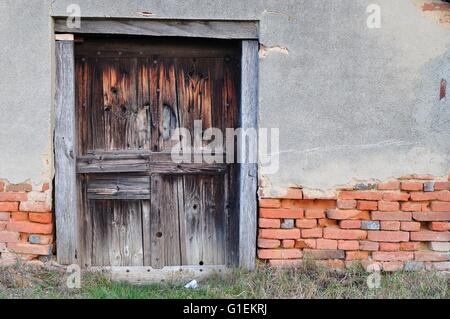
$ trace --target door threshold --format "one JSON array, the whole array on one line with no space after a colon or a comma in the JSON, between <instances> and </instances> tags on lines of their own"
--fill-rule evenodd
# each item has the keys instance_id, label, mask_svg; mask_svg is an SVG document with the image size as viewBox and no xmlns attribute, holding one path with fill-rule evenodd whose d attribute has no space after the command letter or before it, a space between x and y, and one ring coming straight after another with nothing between
<instances>
[{"instance_id":1,"label":"door threshold","mask_svg":"<svg viewBox=\"0 0 450 319\"><path fill-rule=\"evenodd\" d=\"M97 272L101 273L111 280L113 281L126 282L136 284L161 283L164 282L187 282L194 279L201 280L213 275L224 275L230 272L232 268L225 265L207 265L199 266L194 265L190 266L167 266L159 269L148 266L97 266L87 267L84 271L91 272Z\"/></svg>"}]
</instances>

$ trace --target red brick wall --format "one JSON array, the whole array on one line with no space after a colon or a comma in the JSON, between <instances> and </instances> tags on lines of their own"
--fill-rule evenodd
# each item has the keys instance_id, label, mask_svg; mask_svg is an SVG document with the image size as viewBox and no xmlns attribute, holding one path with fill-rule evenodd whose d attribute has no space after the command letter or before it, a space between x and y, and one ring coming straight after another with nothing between
<instances>
[{"instance_id":1,"label":"red brick wall","mask_svg":"<svg viewBox=\"0 0 450 319\"><path fill-rule=\"evenodd\" d=\"M280 198L261 198L259 204L258 257L274 266L287 265L294 265L301 262L307 256L333 268L342 268L350 265L355 261L361 261L364 266L376 261L386 271L405 269L427 269L450 270L450 175L448 180L435 180L427 176L406 176L397 180L377 184L361 183L349 189L338 190L336 198L331 200L304 198L301 189L289 189L286 195Z\"/></svg>"},{"instance_id":2,"label":"red brick wall","mask_svg":"<svg viewBox=\"0 0 450 319\"><path fill-rule=\"evenodd\" d=\"M20 256L26 259L35 259L41 256L46 256L50 255L52 251L53 233L51 198L51 192L48 182L42 185L36 186L27 183L15 184L11 184L4 181L0 181L0 265L10 264L15 263L16 259Z\"/></svg>"}]
</instances>

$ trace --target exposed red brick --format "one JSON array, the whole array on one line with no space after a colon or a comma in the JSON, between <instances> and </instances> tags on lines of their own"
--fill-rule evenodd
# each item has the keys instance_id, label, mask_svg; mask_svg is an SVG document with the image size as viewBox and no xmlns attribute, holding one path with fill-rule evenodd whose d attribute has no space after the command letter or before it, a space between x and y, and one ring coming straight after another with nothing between
<instances>
[{"instance_id":1,"label":"exposed red brick","mask_svg":"<svg viewBox=\"0 0 450 319\"><path fill-rule=\"evenodd\" d=\"M28 219L28 213L26 212L11 212L11 220L14 221L27 221Z\"/></svg>"},{"instance_id":2,"label":"exposed red brick","mask_svg":"<svg viewBox=\"0 0 450 319\"><path fill-rule=\"evenodd\" d=\"M400 206L401 205L397 202L383 201L379 201L378 204L378 210L381 211L395 211L399 210Z\"/></svg>"},{"instance_id":3,"label":"exposed red brick","mask_svg":"<svg viewBox=\"0 0 450 319\"><path fill-rule=\"evenodd\" d=\"M420 243L418 242L404 242L400 243L400 250L403 251L415 251L420 249Z\"/></svg>"},{"instance_id":4,"label":"exposed red brick","mask_svg":"<svg viewBox=\"0 0 450 319\"><path fill-rule=\"evenodd\" d=\"M318 219L318 225L321 227L325 227L336 226L337 224L337 220L336 220L325 218L321 219Z\"/></svg>"},{"instance_id":5,"label":"exposed red brick","mask_svg":"<svg viewBox=\"0 0 450 319\"><path fill-rule=\"evenodd\" d=\"M445 221L450 220L450 211L448 212L413 212L413 218L418 221Z\"/></svg>"},{"instance_id":6,"label":"exposed red brick","mask_svg":"<svg viewBox=\"0 0 450 319\"><path fill-rule=\"evenodd\" d=\"M322 237L322 228L313 228L309 229L302 229L301 232L301 237L304 238L318 238ZM326 229L325 227L324 229Z\"/></svg>"},{"instance_id":7,"label":"exposed red brick","mask_svg":"<svg viewBox=\"0 0 450 319\"><path fill-rule=\"evenodd\" d=\"M421 225L419 222L401 222L400 229L400 230L405 231L420 231Z\"/></svg>"},{"instance_id":8,"label":"exposed red brick","mask_svg":"<svg viewBox=\"0 0 450 319\"><path fill-rule=\"evenodd\" d=\"M17 242L19 241L19 233L17 232L5 231L1 231L0 234L0 243L4 243Z\"/></svg>"},{"instance_id":9,"label":"exposed red brick","mask_svg":"<svg viewBox=\"0 0 450 319\"><path fill-rule=\"evenodd\" d=\"M354 260L363 260L368 259L369 253L368 251L347 251L346 254L345 260L349 261Z\"/></svg>"},{"instance_id":10,"label":"exposed red brick","mask_svg":"<svg viewBox=\"0 0 450 319\"><path fill-rule=\"evenodd\" d=\"M277 208L281 207L281 203L280 199L273 199L263 198L259 200L259 206L262 208Z\"/></svg>"},{"instance_id":11,"label":"exposed red brick","mask_svg":"<svg viewBox=\"0 0 450 319\"><path fill-rule=\"evenodd\" d=\"M383 193L382 199L386 201L408 201L410 197L410 195L409 193L401 192L385 192L387 193Z\"/></svg>"},{"instance_id":12,"label":"exposed red brick","mask_svg":"<svg viewBox=\"0 0 450 319\"><path fill-rule=\"evenodd\" d=\"M397 243L381 242L379 248L380 251L399 251L400 249L400 245L401 244Z\"/></svg>"},{"instance_id":13,"label":"exposed red brick","mask_svg":"<svg viewBox=\"0 0 450 319\"><path fill-rule=\"evenodd\" d=\"M287 193L285 195L281 196L282 198L293 199L301 199L303 198L302 189L296 188L289 188L287 191Z\"/></svg>"},{"instance_id":14,"label":"exposed red brick","mask_svg":"<svg viewBox=\"0 0 450 319\"><path fill-rule=\"evenodd\" d=\"M377 211L373 211L371 214L372 219L375 220L385 220L404 221L408 221L412 220L412 213L410 212L403 212L399 211L393 212Z\"/></svg>"},{"instance_id":15,"label":"exposed red brick","mask_svg":"<svg viewBox=\"0 0 450 319\"><path fill-rule=\"evenodd\" d=\"M281 208L293 208L294 201L290 199L282 199L280 200L281 204Z\"/></svg>"},{"instance_id":16,"label":"exposed red brick","mask_svg":"<svg viewBox=\"0 0 450 319\"><path fill-rule=\"evenodd\" d=\"M27 183L22 183L20 184L8 184L5 189L5 191L10 192L28 192L32 191L32 185Z\"/></svg>"},{"instance_id":17,"label":"exposed red brick","mask_svg":"<svg viewBox=\"0 0 450 319\"><path fill-rule=\"evenodd\" d=\"M439 2L441 3L427 2L422 4L422 11L426 12L427 11L449 11L450 9L450 5L449 3Z\"/></svg>"},{"instance_id":18,"label":"exposed red brick","mask_svg":"<svg viewBox=\"0 0 450 319\"><path fill-rule=\"evenodd\" d=\"M10 219L10 213L8 212L0 212L0 221L4 221L8 222Z\"/></svg>"},{"instance_id":19,"label":"exposed red brick","mask_svg":"<svg viewBox=\"0 0 450 319\"><path fill-rule=\"evenodd\" d=\"M259 218L259 227L262 228L280 228L281 223L280 219L275 219Z\"/></svg>"},{"instance_id":20,"label":"exposed red brick","mask_svg":"<svg viewBox=\"0 0 450 319\"><path fill-rule=\"evenodd\" d=\"M409 232L395 231L368 231L368 240L372 241L385 242L405 242L409 241Z\"/></svg>"},{"instance_id":21,"label":"exposed red brick","mask_svg":"<svg viewBox=\"0 0 450 319\"><path fill-rule=\"evenodd\" d=\"M320 209L306 209L305 212L305 218L311 219L316 218L325 218L325 211L326 210L318 208Z\"/></svg>"},{"instance_id":22,"label":"exposed red brick","mask_svg":"<svg viewBox=\"0 0 450 319\"><path fill-rule=\"evenodd\" d=\"M363 251L375 251L379 250L379 244L378 242L368 241L360 241L360 247L359 249Z\"/></svg>"},{"instance_id":23,"label":"exposed red brick","mask_svg":"<svg viewBox=\"0 0 450 319\"><path fill-rule=\"evenodd\" d=\"M338 242L336 241L338 240L321 239L317 239L316 242L316 248L319 249L329 249L333 250L337 249Z\"/></svg>"},{"instance_id":24,"label":"exposed red brick","mask_svg":"<svg viewBox=\"0 0 450 319\"><path fill-rule=\"evenodd\" d=\"M436 194L437 200L442 201L450 201L450 191L438 191L440 192L436 192Z\"/></svg>"},{"instance_id":25,"label":"exposed red brick","mask_svg":"<svg viewBox=\"0 0 450 319\"><path fill-rule=\"evenodd\" d=\"M450 254L448 253L436 252L418 251L414 253L414 259L418 261L422 261L426 262L431 261L445 261L450 260Z\"/></svg>"},{"instance_id":26,"label":"exposed red brick","mask_svg":"<svg viewBox=\"0 0 450 319\"><path fill-rule=\"evenodd\" d=\"M372 255L373 260L378 261L404 261L413 260L414 258L414 253L410 252L401 251L397 252L373 252Z\"/></svg>"},{"instance_id":27,"label":"exposed red brick","mask_svg":"<svg viewBox=\"0 0 450 319\"><path fill-rule=\"evenodd\" d=\"M338 249L343 250L359 250L359 241L353 240L338 240Z\"/></svg>"},{"instance_id":28,"label":"exposed red brick","mask_svg":"<svg viewBox=\"0 0 450 319\"><path fill-rule=\"evenodd\" d=\"M44 202L21 202L20 205L20 211L29 212L41 212L43 213L51 211L51 207L48 203Z\"/></svg>"},{"instance_id":29,"label":"exposed red brick","mask_svg":"<svg viewBox=\"0 0 450 319\"><path fill-rule=\"evenodd\" d=\"M434 231L449 231L450 229L450 223L448 222L431 222L430 225L430 229Z\"/></svg>"},{"instance_id":30,"label":"exposed red brick","mask_svg":"<svg viewBox=\"0 0 450 319\"><path fill-rule=\"evenodd\" d=\"M436 232L432 231L422 230L423 231L416 232L412 232L410 233L411 239L411 241L450 241L450 232Z\"/></svg>"},{"instance_id":31,"label":"exposed red brick","mask_svg":"<svg viewBox=\"0 0 450 319\"><path fill-rule=\"evenodd\" d=\"M381 220L380 225L381 230L399 230L400 228L400 222L398 221L382 221Z\"/></svg>"},{"instance_id":32,"label":"exposed red brick","mask_svg":"<svg viewBox=\"0 0 450 319\"><path fill-rule=\"evenodd\" d=\"M432 211L445 212L450 212L450 202L439 202L435 201L437 202L432 202L430 207Z\"/></svg>"},{"instance_id":33,"label":"exposed red brick","mask_svg":"<svg viewBox=\"0 0 450 319\"><path fill-rule=\"evenodd\" d=\"M338 195L338 199L346 199L344 200L351 199L366 200L370 200L374 201L381 200L382 196L382 193L373 191L341 191Z\"/></svg>"},{"instance_id":34,"label":"exposed red brick","mask_svg":"<svg viewBox=\"0 0 450 319\"><path fill-rule=\"evenodd\" d=\"M35 223L24 221L19 221L15 222L10 222L7 226L7 230L25 233L46 234L51 234L52 232L52 224L43 224Z\"/></svg>"},{"instance_id":35,"label":"exposed red brick","mask_svg":"<svg viewBox=\"0 0 450 319\"><path fill-rule=\"evenodd\" d=\"M337 200L337 207L341 209L351 209L356 208L356 200Z\"/></svg>"},{"instance_id":36,"label":"exposed red brick","mask_svg":"<svg viewBox=\"0 0 450 319\"><path fill-rule=\"evenodd\" d=\"M292 249L259 249L258 252L258 257L261 259L292 259L301 258L302 256L302 251L299 249L294 249L296 248Z\"/></svg>"},{"instance_id":37,"label":"exposed red brick","mask_svg":"<svg viewBox=\"0 0 450 319\"><path fill-rule=\"evenodd\" d=\"M378 202L376 201L363 201L359 200L357 203L357 209L362 210L377 210L378 204Z\"/></svg>"},{"instance_id":38,"label":"exposed red brick","mask_svg":"<svg viewBox=\"0 0 450 319\"><path fill-rule=\"evenodd\" d=\"M51 253L51 245L37 245L25 243L8 243L7 247L10 250L17 253L27 254L40 255L50 255Z\"/></svg>"},{"instance_id":39,"label":"exposed red brick","mask_svg":"<svg viewBox=\"0 0 450 319\"><path fill-rule=\"evenodd\" d=\"M434 188L436 191L443 190L450 190L450 182L435 182L434 187Z\"/></svg>"},{"instance_id":40,"label":"exposed red brick","mask_svg":"<svg viewBox=\"0 0 450 319\"><path fill-rule=\"evenodd\" d=\"M302 218L304 217L304 213L303 209L297 209L299 208L293 209L277 209L261 208L260 211L260 217L265 218Z\"/></svg>"},{"instance_id":41,"label":"exposed red brick","mask_svg":"<svg viewBox=\"0 0 450 319\"><path fill-rule=\"evenodd\" d=\"M3 192L5 189L5 185L1 180L0 182L0 192Z\"/></svg>"},{"instance_id":42,"label":"exposed red brick","mask_svg":"<svg viewBox=\"0 0 450 319\"><path fill-rule=\"evenodd\" d=\"M367 237L367 231L362 230L358 230L333 228L324 228L323 233L323 237L329 239L340 239L347 240L366 239Z\"/></svg>"},{"instance_id":43,"label":"exposed red brick","mask_svg":"<svg viewBox=\"0 0 450 319\"><path fill-rule=\"evenodd\" d=\"M335 200L321 199L305 199L301 200L295 200L293 204L293 207L302 208L309 208L318 209L320 208L325 209L332 208L336 207L336 202Z\"/></svg>"},{"instance_id":44,"label":"exposed red brick","mask_svg":"<svg viewBox=\"0 0 450 319\"><path fill-rule=\"evenodd\" d=\"M317 227L317 220L315 219L297 219L296 222L296 227L301 228L313 228Z\"/></svg>"},{"instance_id":45,"label":"exposed red brick","mask_svg":"<svg viewBox=\"0 0 450 319\"><path fill-rule=\"evenodd\" d=\"M261 248L275 248L280 247L281 243L280 240L271 239L267 239L259 238L258 241L258 247Z\"/></svg>"},{"instance_id":46,"label":"exposed red brick","mask_svg":"<svg viewBox=\"0 0 450 319\"><path fill-rule=\"evenodd\" d=\"M0 192L0 202L15 202L26 201L27 199L27 195L26 193L10 192Z\"/></svg>"},{"instance_id":47,"label":"exposed red brick","mask_svg":"<svg viewBox=\"0 0 450 319\"><path fill-rule=\"evenodd\" d=\"M348 210L334 209L331 209L327 210L327 217L330 219L342 220L347 219L357 219L358 217L362 212L358 210Z\"/></svg>"},{"instance_id":48,"label":"exposed red brick","mask_svg":"<svg viewBox=\"0 0 450 319\"><path fill-rule=\"evenodd\" d=\"M282 247L285 248L294 248L295 244L295 240L289 239L285 239L287 240L282 240Z\"/></svg>"},{"instance_id":49,"label":"exposed red brick","mask_svg":"<svg viewBox=\"0 0 450 319\"><path fill-rule=\"evenodd\" d=\"M295 244L295 248L302 248L300 249L306 248L315 249L316 247L316 239L303 239L299 240L296 240Z\"/></svg>"},{"instance_id":50,"label":"exposed red brick","mask_svg":"<svg viewBox=\"0 0 450 319\"><path fill-rule=\"evenodd\" d=\"M341 220L339 223L340 228L345 229L357 229L361 228L361 221L359 220Z\"/></svg>"},{"instance_id":51,"label":"exposed red brick","mask_svg":"<svg viewBox=\"0 0 450 319\"><path fill-rule=\"evenodd\" d=\"M396 180L394 181L392 181L381 183L378 184L377 187L378 190L395 190L400 188L400 182Z\"/></svg>"},{"instance_id":52,"label":"exposed red brick","mask_svg":"<svg viewBox=\"0 0 450 319\"><path fill-rule=\"evenodd\" d=\"M47 224L52 222L52 213L30 213L29 215L29 219L30 221L40 223Z\"/></svg>"},{"instance_id":53,"label":"exposed red brick","mask_svg":"<svg viewBox=\"0 0 450 319\"><path fill-rule=\"evenodd\" d=\"M438 196L438 192L415 192L411 193L411 200L416 201L425 201L436 200Z\"/></svg>"},{"instance_id":54,"label":"exposed red brick","mask_svg":"<svg viewBox=\"0 0 450 319\"><path fill-rule=\"evenodd\" d=\"M401 210L404 211L421 211L422 207L422 204L417 202L405 202L401 203Z\"/></svg>"},{"instance_id":55,"label":"exposed red brick","mask_svg":"<svg viewBox=\"0 0 450 319\"><path fill-rule=\"evenodd\" d=\"M419 191L423 190L423 184L424 183L420 182L404 181L406 182L401 182L401 188L402 190L411 191Z\"/></svg>"},{"instance_id":56,"label":"exposed red brick","mask_svg":"<svg viewBox=\"0 0 450 319\"><path fill-rule=\"evenodd\" d=\"M19 203L17 202L0 202L0 211L5 212L9 212L18 211Z\"/></svg>"}]
</instances>

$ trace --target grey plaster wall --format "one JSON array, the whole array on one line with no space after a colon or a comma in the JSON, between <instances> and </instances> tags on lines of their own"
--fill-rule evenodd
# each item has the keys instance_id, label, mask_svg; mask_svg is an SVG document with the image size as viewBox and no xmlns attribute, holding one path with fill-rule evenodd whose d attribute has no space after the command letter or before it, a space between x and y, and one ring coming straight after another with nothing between
<instances>
[{"instance_id":1,"label":"grey plaster wall","mask_svg":"<svg viewBox=\"0 0 450 319\"><path fill-rule=\"evenodd\" d=\"M425 17L418 4L421 0L285 0L225 0L93 1L79 0L28 1L4 1L0 3L1 35L0 39L1 107L0 176L17 182L28 178L38 180L51 172L51 140L48 136L52 126L52 31L51 16L67 16L67 5L79 3L83 17L142 17L141 12L152 12L151 18L196 19L260 19L260 42L270 48L260 62L260 127L280 128L280 169L274 174L261 173L263 185L274 192L296 185L317 190L325 190L357 180L386 179L412 173L442 176L450 173L450 104L448 99L439 100L439 85L442 79L450 80L450 28ZM368 29L366 8L371 2L381 6L381 29Z\"/></svg>"}]
</instances>

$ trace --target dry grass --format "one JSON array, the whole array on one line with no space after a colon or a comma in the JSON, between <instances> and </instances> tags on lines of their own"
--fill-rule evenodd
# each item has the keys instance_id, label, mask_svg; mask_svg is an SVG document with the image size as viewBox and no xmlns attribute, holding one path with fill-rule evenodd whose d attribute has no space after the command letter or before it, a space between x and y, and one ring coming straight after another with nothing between
<instances>
[{"instance_id":1,"label":"dry grass","mask_svg":"<svg viewBox=\"0 0 450 319\"><path fill-rule=\"evenodd\" d=\"M427 272L409 272L381 273L381 287L377 289L369 289L366 283L368 274L359 266L343 271L334 271L318 266L312 262L306 262L298 268L275 269L263 264L258 265L255 271L249 273L237 269L225 276L215 275L201 282L199 288L194 290L186 289L179 283L170 283L136 286L124 283L115 283L98 274L83 274L81 289L68 289L65 284L66 278L64 270L56 268L40 268L23 265L0 268L0 298L127 298L131 299L150 298L299 298L303 299L346 298L450 298L449 281L437 273Z\"/></svg>"}]
</instances>

